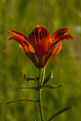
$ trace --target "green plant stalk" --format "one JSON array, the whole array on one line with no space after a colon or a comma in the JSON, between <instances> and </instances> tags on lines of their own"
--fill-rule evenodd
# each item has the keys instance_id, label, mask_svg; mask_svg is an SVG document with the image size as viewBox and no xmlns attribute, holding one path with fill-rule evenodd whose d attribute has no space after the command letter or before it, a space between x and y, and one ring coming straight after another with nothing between
<instances>
[{"instance_id":1,"label":"green plant stalk","mask_svg":"<svg viewBox=\"0 0 81 121\"><path fill-rule=\"evenodd\" d=\"M41 95L42 89L39 87L42 86L44 80L45 72L45 68L43 69L39 69L39 75L38 88L38 94L39 106L40 113L41 121L44 121L43 113L42 104L42 99Z\"/></svg>"}]
</instances>

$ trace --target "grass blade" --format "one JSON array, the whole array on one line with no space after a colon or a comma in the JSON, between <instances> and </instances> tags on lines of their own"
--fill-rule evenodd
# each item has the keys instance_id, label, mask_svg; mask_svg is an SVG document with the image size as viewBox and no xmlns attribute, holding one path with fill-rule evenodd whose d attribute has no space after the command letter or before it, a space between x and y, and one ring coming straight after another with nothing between
<instances>
[{"instance_id":1,"label":"grass blade","mask_svg":"<svg viewBox=\"0 0 81 121\"><path fill-rule=\"evenodd\" d=\"M37 78L27 78L25 74L24 75L24 81L37 81L40 80L36 77Z\"/></svg>"},{"instance_id":2,"label":"grass blade","mask_svg":"<svg viewBox=\"0 0 81 121\"><path fill-rule=\"evenodd\" d=\"M32 116L34 120L34 121L38 121L38 120L35 115L32 115Z\"/></svg>"},{"instance_id":3,"label":"grass blade","mask_svg":"<svg viewBox=\"0 0 81 121\"><path fill-rule=\"evenodd\" d=\"M61 110L57 112L53 115L50 117L48 121L50 121L60 114L72 108L73 107L68 107L66 108Z\"/></svg>"},{"instance_id":4,"label":"grass blade","mask_svg":"<svg viewBox=\"0 0 81 121\"><path fill-rule=\"evenodd\" d=\"M48 82L53 78L53 73L52 73L48 75L45 79L42 86L45 86L47 83Z\"/></svg>"},{"instance_id":5,"label":"grass blade","mask_svg":"<svg viewBox=\"0 0 81 121\"><path fill-rule=\"evenodd\" d=\"M46 88L55 89L61 87L63 85L47 85L42 88Z\"/></svg>"},{"instance_id":6,"label":"grass blade","mask_svg":"<svg viewBox=\"0 0 81 121\"><path fill-rule=\"evenodd\" d=\"M38 100L31 100L25 99L22 99L18 100L10 101L6 103L7 105L11 103L24 101L28 101L35 102L36 103L40 101Z\"/></svg>"}]
</instances>

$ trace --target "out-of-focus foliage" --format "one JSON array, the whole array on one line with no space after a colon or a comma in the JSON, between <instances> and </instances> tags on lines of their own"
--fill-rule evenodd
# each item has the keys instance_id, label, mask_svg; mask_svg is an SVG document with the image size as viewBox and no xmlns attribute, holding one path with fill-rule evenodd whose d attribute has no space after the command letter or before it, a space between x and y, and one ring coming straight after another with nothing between
<instances>
[{"instance_id":1,"label":"out-of-focus foliage","mask_svg":"<svg viewBox=\"0 0 81 121\"><path fill-rule=\"evenodd\" d=\"M46 75L51 73L49 72L53 72L54 76L50 83L56 84L60 84L63 86L58 89L52 90L48 89L44 89L42 96L43 96L43 108L46 120L55 112L63 108L70 106L74 107L73 108L72 110L67 111L64 113L55 118L55 121L81 121L81 1L79 0L0 0L0 121L32 121L32 114L35 114L39 119L39 115L38 106L36 103L28 102L24 102L14 103L6 106L6 102L13 100L26 98L27 99L37 99L37 92L34 90L19 90L15 89L18 87L25 86L33 86L37 84L34 82L24 82L24 78L23 76L25 73L27 77L36 77L38 72L36 68L25 54L24 54L15 41L7 39L10 34L6 32L11 29L20 31L24 33L28 36L28 35L33 29L36 25L43 25L49 30L51 34L58 29L63 28L68 28L72 31L69 32L74 36L74 40L64 40L63 45L62 51L55 57L51 60L47 66L46 71Z\"/></svg>"}]
</instances>

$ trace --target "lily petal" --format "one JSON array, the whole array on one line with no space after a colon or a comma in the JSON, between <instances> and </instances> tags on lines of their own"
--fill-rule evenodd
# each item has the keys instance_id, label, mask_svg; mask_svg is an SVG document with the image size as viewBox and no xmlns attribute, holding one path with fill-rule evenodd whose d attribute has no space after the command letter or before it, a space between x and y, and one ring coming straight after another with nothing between
<instances>
[{"instance_id":1,"label":"lily petal","mask_svg":"<svg viewBox=\"0 0 81 121\"><path fill-rule=\"evenodd\" d=\"M36 66L38 65L35 57L35 51L31 44L26 40L24 38L24 34L20 35L13 33L12 30L7 31L14 34L14 36L8 37L8 39L12 39L16 40L19 44L19 45L23 51L32 61ZM17 35L17 36L16 37L16 35ZM21 36L22 36L22 37L21 38Z\"/></svg>"},{"instance_id":2,"label":"lily petal","mask_svg":"<svg viewBox=\"0 0 81 121\"><path fill-rule=\"evenodd\" d=\"M62 40L67 39L73 40L73 37L69 34L68 34L63 37L62 35L61 39L57 40L57 38L55 41L50 47L48 50L47 54L46 55L44 65L46 65L51 59L52 58L58 54L62 48ZM58 38L59 38L59 37L58 36Z\"/></svg>"},{"instance_id":3,"label":"lily petal","mask_svg":"<svg viewBox=\"0 0 81 121\"><path fill-rule=\"evenodd\" d=\"M65 34L66 33L70 30L66 28L61 28L63 29L60 29L57 31L53 33L51 37L53 42L57 41L58 40L62 39Z\"/></svg>"},{"instance_id":4,"label":"lily petal","mask_svg":"<svg viewBox=\"0 0 81 121\"><path fill-rule=\"evenodd\" d=\"M64 36L64 39L68 39L73 40L73 37L69 34L68 34Z\"/></svg>"},{"instance_id":5,"label":"lily petal","mask_svg":"<svg viewBox=\"0 0 81 121\"><path fill-rule=\"evenodd\" d=\"M12 30L8 30L8 33L11 33L15 36L21 37L27 39L26 35L18 31Z\"/></svg>"},{"instance_id":6,"label":"lily petal","mask_svg":"<svg viewBox=\"0 0 81 121\"><path fill-rule=\"evenodd\" d=\"M50 35L46 28L42 25L43 26L38 27L40 26L36 26L32 32L29 36L28 41L29 39L30 44L32 45L35 50L37 56L44 56L46 53L50 45L50 41L48 41L50 36Z\"/></svg>"}]
</instances>

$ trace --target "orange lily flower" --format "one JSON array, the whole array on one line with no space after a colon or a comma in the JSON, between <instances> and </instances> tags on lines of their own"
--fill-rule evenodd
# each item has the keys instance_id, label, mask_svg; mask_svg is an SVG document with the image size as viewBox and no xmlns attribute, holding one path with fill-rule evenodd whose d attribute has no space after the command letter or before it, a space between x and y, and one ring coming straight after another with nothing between
<instances>
[{"instance_id":1,"label":"orange lily flower","mask_svg":"<svg viewBox=\"0 0 81 121\"><path fill-rule=\"evenodd\" d=\"M14 36L8 37L8 39L12 39L16 40L19 44L24 53L27 55L36 66L38 68L42 68L46 66L46 65L50 60L51 59L59 53L62 47L62 40L67 39L73 40L73 38L70 34L66 34L66 35L64 34L70 30L66 28L63 28L55 32L51 35L50 34L46 28L42 25L42 26L37 25L34 29L30 34L28 38L22 33L18 31L12 30L8 30L8 32L14 34L12 35Z\"/></svg>"}]
</instances>

